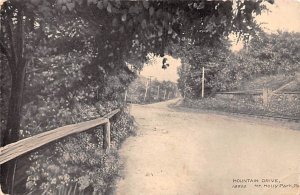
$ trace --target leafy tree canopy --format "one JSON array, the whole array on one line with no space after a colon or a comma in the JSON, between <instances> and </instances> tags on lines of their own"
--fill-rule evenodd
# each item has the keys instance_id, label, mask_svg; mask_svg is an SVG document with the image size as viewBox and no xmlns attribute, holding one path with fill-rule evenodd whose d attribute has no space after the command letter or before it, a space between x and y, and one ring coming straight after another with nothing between
<instances>
[{"instance_id":1,"label":"leafy tree canopy","mask_svg":"<svg viewBox=\"0 0 300 195\"><path fill-rule=\"evenodd\" d=\"M207 94L214 94L214 92L220 91L233 90L240 87L241 83L249 81L262 76L266 76L282 74L291 76L300 71L300 58L299 54L300 48L300 34L291 32L280 32L269 34L260 32L258 36L253 37L245 47L237 53L234 53L229 50L228 43L226 40L217 47L196 47L189 44L185 44L185 47L181 47L177 53L182 58L183 64L178 71L180 77L178 81L178 86L182 93L190 97L199 98L201 89L201 79L202 75L201 70L202 67L206 67L205 86Z\"/></svg>"},{"instance_id":2,"label":"leafy tree canopy","mask_svg":"<svg viewBox=\"0 0 300 195\"><path fill-rule=\"evenodd\" d=\"M148 53L151 52L163 56L165 52L165 46L171 41L176 42L187 39L191 39L194 44L199 45L207 42L216 41L221 37L233 32L246 37L253 33L257 26L253 20L253 16L260 13L265 8L262 1L165 1L124 1L118 0L114 1L100 0L61 0L57 1L29 0L24 1L16 0L11 0L4 4L3 15L4 19L11 14L15 10L22 10L24 13L33 24L28 26L34 26L34 22L38 20L47 21L60 20L66 18L72 22L80 18L87 24L94 29L91 34L95 39L94 47L106 51L102 54L108 59L110 57L114 59L138 58L145 60ZM115 63L107 65L114 67ZM39 17L35 21L34 17Z\"/></svg>"},{"instance_id":3,"label":"leafy tree canopy","mask_svg":"<svg viewBox=\"0 0 300 195\"><path fill-rule=\"evenodd\" d=\"M238 53L238 56L240 56L240 61L244 62L244 63L248 62L248 66L254 68L256 74L263 75L286 74L296 73L294 72L300 71L300 33L294 32L286 32L278 31L277 33L267 34L262 32L257 36L251 40L247 46Z\"/></svg>"}]
</instances>

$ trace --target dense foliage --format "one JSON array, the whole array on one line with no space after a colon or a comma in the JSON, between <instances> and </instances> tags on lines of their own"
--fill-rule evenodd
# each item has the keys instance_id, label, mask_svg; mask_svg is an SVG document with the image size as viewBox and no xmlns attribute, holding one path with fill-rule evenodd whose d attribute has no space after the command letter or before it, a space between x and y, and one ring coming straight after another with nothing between
<instances>
[{"instance_id":1,"label":"dense foliage","mask_svg":"<svg viewBox=\"0 0 300 195\"><path fill-rule=\"evenodd\" d=\"M226 41L221 44L204 47L195 47L188 44L185 46L179 55L183 55L183 65L179 68L178 72L180 76L178 84L182 94L192 98L196 98L200 97L202 72L201 68L206 67L205 78L205 90L207 95L212 95L219 91L234 90L240 87L242 83L264 76L276 75L279 74L292 75L300 71L300 58L299 54L300 48L300 33L279 32L271 34L261 33L251 39L244 49L236 53L230 52L228 42Z\"/></svg>"},{"instance_id":2,"label":"dense foliage","mask_svg":"<svg viewBox=\"0 0 300 195\"><path fill-rule=\"evenodd\" d=\"M281 118L299 119L300 115L300 101L299 94L285 94L275 95L271 97L269 106L264 106L262 100L259 96L239 95L222 95L224 94L211 97L200 100L196 99L191 99L187 98L182 102L182 106L187 107L199 109L203 111L217 111L234 113L239 114L243 114L259 116L267 116L277 118L283 117Z\"/></svg>"},{"instance_id":3,"label":"dense foliage","mask_svg":"<svg viewBox=\"0 0 300 195\"><path fill-rule=\"evenodd\" d=\"M251 40L249 45L238 53L239 60L243 65L244 68L246 68L245 72L249 71L247 77L251 77L251 73L258 76L265 75L288 74L292 74L300 70L300 33L294 32L280 32L269 34L261 33L255 38Z\"/></svg>"},{"instance_id":4,"label":"dense foliage","mask_svg":"<svg viewBox=\"0 0 300 195\"><path fill-rule=\"evenodd\" d=\"M184 97L188 97L195 98L200 97L202 85L202 68L205 67L205 93L209 95L224 88L224 86L232 81L232 78L227 78L223 75L224 73L223 69L228 65L232 65L233 54L229 51L229 45L228 41L224 40L218 44L203 46L195 46L188 43L181 47L180 53L177 54L181 57L182 65L178 70L179 78L178 83L179 89Z\"/></svg>"},{"instance_id":5,"label":"dense foliage","mask_svg":"<svg viewBox=\"0 0 300 195\"><path fill-rule=\"evenodd\" d=\"M122 92L127 86L134 76L118 69L119 76L112 75L109 77L104 73L98 75L98 83L90 78L85 76L85 68L91 61L91 57L89 53L68 52L67 54L46 53L45 55L38 54L33 63L27 66L31 69L27 73L20 133L21 138L25 138L36 134L62 126L89 120L102 116L114 109L123 107L122 98ZM23 179L14 193L19 193L25 190L23 185L25 179L26 185L26 191L35 194L55 194L63 193L70 190L75 194L80 193L90 194L94 191L97 193L104 193L114 185L112 181L118 173L120 166L117 154L115 150L126 137L133 133L134 128L132 119L127 112L122 112L115 120L112 124L112 139L115 146L110 152L106 153L102 148L103 139L102 134L102 128L96 128L81 134L69 137L34 153L27 158L22 158L23 166L27 167L26 173L22 172L16 174Z\"/></svg>"},{"instance_id":6,"label":"dense foliage","mask_svg":"<svg viewBox=\"0 0 300 195\"><path fill-rule=\"evenodd\" d=\"M5 93L1 99L1 103L7 110L2 113L1 120L6 127L1 129L1 146L6 145L25 137L63 125L98 117L123 104L124 92L135 76L134 72L127 67L131 64L134 70L140 70L147 59L149 53L163 56L169 43L177 44L188 40L192 45L212 44L221 40L225 36L232 32L246 37L254 33L257 27L253 19L254 14L259 14L264 8L262 1L166 1L122 1L92 0L9 0L1 6L1 31L0 38L1 60L1 80L9 83L2 86L1 91ZM110 155L109 160L94 161L97 157L106 158L106 154L102 154L97 148L98 141L94 140L95 136L84 134L69 138L58 144L34 154L29 164L30 170L26 188L35 193L46 192L51 194L56 193L54 186L72 186L69 190L90 188L88 192L103 193L106 179L115 173L110 159L114 159L114 154ZM17 161L13 160L1 168L1 182L5 192L13 193L14 167ZM132 129L132 123L124 112L118 121L123 121L116 130L116 140L123 140ZM75 168L69 170L63 163L70 165ZM80 158L73 159L65 154L73 155ZM92 174L100 181L91 180ZM90 143L90 148L82 147ZM95 170L95 162L100 169ZM88 156L93 162L87 162ZM51 151L57 152L52 157ZM112 170L107 172L101 168ZM83 153L87 156L81 159ZM61 152L60 148L67 148Z\"/></svg>"}]
</instances>

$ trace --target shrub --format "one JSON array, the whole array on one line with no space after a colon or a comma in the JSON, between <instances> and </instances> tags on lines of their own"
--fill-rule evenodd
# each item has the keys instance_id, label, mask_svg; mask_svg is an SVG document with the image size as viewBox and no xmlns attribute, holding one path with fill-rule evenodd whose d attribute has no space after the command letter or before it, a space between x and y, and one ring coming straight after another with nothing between
<instances>
[{"instance_id":1,"label":"shrub","mask_svg":"<svg viewBox=\"0 0 300 195\"><path fill-rule=\"evenodd\" d=\"M58 194L62 192L69 192L73 194L77 194L81 193L86 194L104 194L112 188L114 184L114 180L118 175L120 167L119 157L116 149L120 146L121 142L127 137L134 132L133 119L127 112L123 111L112 120L112 134L113 146L111 150L105 152L102 148L103 138L102 134L104 129L101 126L91 129L85 132L70 136L58 141L53 145L47 146L36 152L29 157L30 161L30 169L26 172L28 176L26 184L26 187L30 194ZM97 117L99 113L90 113L97 110L85 105L81 107L82 114L87 113L85 117L83 115L82 118L89 118L92 114Z\"/></svg>"}]
</instances>

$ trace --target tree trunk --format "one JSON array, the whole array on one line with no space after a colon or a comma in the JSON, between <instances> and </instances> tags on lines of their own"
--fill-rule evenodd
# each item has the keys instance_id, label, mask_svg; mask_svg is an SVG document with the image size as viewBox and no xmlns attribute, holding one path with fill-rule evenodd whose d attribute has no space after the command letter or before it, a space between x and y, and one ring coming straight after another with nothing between
<instances>
[{"instance_id":1,"label":"tree trunk","mask_svg":"<svg viewBox=\"0 0 300 195\"><path fill-rule=\"evenodd\" d=\"M5 131L3 133L1 147L11 143L15 142L19 140L19 133L21 117L21 112L23 96L24 89L25 75L25 69L24 46L23 44L24 40L24 33L23 12L20 8L17 13L16 32L14 36L12 22L8 23L8 36L10 41L10 45L11 55L8 56L8 60L11 73L11 80L12 84L8 108L7 122ZM14 159L2 165L1 166L1 186L4 193L13 194L14 179L17 161L18 160Z\"/></svg>"},{"instance_id":2,"label":"tree trunk","mask_svg":"<svg viewBox=\"0 0 300 195\"><path fill-rule=\"evenodd\" d=\"M11 94L9 102L9 107L7 119L7 124L6 129L3 136L3 144L4 146L11 143L15 142L19 140L19 132L21 116L21 112L23 95L24 88L25 68L23 67L14 74L12 74L12 83ZM16 163L16 158L2 165L1 170L1 175L2 175L1 179L2 187L4 192L12 194L13 192L14 179Z\"/></svg>"},{"instance_id":3,"label":"tree trunk","mask_svg":"<svg viewBox=\"0 0 300 195\"><path fill-rule=\"evenodd\" d=\"M16 74L12 74L12 82L11 93L9 103L9 108L8 112L6 130L4 133L4 137L3 144L5 145L18 141L19 137L19 133L18 131L20 127L21 111L23 95L24 85L25 72L25 68L21 68L23 69L17 70Z\"/></svg>"}]
</instances>

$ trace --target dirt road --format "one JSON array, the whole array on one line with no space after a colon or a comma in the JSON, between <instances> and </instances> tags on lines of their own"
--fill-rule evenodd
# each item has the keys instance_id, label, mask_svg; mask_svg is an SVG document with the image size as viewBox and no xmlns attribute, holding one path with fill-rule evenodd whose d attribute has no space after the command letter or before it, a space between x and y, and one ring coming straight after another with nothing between
<instances>
[{"instance_id":1,"label":"dirt road","mask_svg":"<svg viewBox=\"0 0 300 195\"><path fill-rule=\"evenodd\" d=\"M175 100L166 102L149 105L133 105L131 111L137 122L139 128L137 136L129 138L123 145L121 149L121 155L124 160L124 177L117 182L116 195L234 195L263 194L270 195L283 194L300 195L300 189L300 136L300 132L269 123L230 116L179 111L167 106ZM235 185L240 185L240 188L235 188Z\"/></svg>"}]
</instances>

